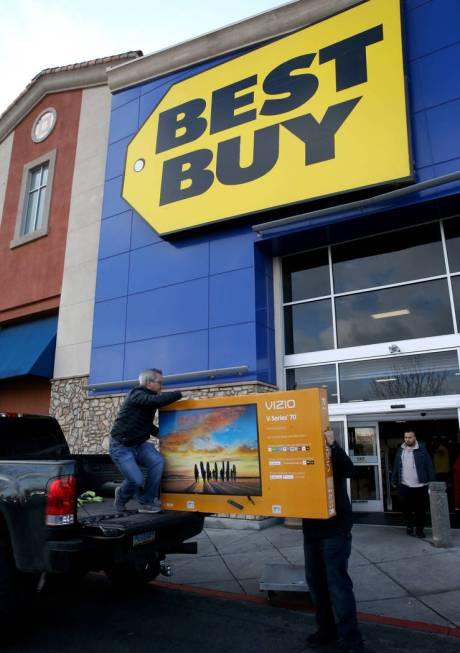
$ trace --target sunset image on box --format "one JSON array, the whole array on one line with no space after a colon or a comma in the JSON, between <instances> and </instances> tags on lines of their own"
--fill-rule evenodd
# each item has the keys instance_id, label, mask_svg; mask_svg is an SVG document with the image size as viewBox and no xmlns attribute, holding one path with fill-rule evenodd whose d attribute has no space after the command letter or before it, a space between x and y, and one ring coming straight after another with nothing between
<instances>
[{"instance_id":1,"label":"sunset image on box","mask_svg":"<svg viewBox=\"0 0 460 653\"><path fill-rule=\"evenodd\" d=\"M258 448L257 405L253 404L162 412L160 418L160 448L166 462L162 485L162 492L257 496L262 494Z\"/></svg>"}]
</instances>

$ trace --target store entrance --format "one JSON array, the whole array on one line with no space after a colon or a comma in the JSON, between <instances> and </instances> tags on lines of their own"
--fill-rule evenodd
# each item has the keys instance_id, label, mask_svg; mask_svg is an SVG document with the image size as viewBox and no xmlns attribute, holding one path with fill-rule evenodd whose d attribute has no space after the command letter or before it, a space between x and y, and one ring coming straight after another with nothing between
<instances>
[{"instance_id":1,"label":"store entrance","mask_svg":"<svg viewBox=\"0 0 460 653\"><path fill-rule=\"evenodd\" d=\"M454 512L454 483L453 468L456 458L460 452L460 443L458 439L459 427L457 417L447 418L430 418L429 413L426 418L407 417L392 421L378 421L379 430L380 455L382 478L383 510L390 512L399 512L400 508L397 491L391 484L391 473L396 451L403 441L404 431L413 430L416 434L417 439L425 444L433 461L436 473L436 480L446 482L449 505L450 511Z\"/></svg>"}]
</instances>

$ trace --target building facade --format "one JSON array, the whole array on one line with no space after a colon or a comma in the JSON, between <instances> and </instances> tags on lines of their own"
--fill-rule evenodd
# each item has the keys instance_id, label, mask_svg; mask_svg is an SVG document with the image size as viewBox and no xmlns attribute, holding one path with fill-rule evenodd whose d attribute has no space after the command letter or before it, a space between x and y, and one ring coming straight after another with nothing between
<instances>
[{"instance_id":1,"label":"building facade","mask_svg":"<svg viewBox=\"0 0 460 653\"><path fill-rule=\"evenodd\" d=\"M0 342L0 408L11 411L48 413L50 406L52 376L88 374L96 268L95 264L99 232L100 210L110 104L106 70L108 65L139 56L139 52L42 71L0 117Z\"/></svg>"},{"instance_id":2,"label":"building facade","mask_svg":"<svg viewBox=\"0 0 460 653\"><path fill-rule=\"evenodd\" d=\"M322 386L328 389L331 424L359 469L350 489L355 510L398 510L397 499L391 487L391 463L405 429L413 428L432 454L439 479L446 480L451 494L452 468L459 446L460 370L459 366L460 266L460 220L458 216L460 141L457 115L460 106L458 21L460 6L452 0L300 0L197 39L109 70L112 103L99 246L89 382L75 390L85 408L65 408L82 411L74 446L105 437L122 393L146 366L163 367L170 387L188 388L194 396Z\"/></svg>"}]
</instances>

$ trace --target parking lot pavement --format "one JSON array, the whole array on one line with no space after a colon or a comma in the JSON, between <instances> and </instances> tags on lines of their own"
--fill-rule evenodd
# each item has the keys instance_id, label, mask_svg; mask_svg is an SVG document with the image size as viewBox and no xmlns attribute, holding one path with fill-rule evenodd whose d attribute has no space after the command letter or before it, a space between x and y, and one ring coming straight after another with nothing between
<instances>
[{"instance_id":1,"label":"parking lot pavement","mask_svg":"<svg viewBox=\"0 0 460 653\"><path fill-rule=\"evenodd\" d=\"M284 650L294 653L305 651L306 636L315 630L313 615L300 611L273 607L265 603L251 603L249 595L242 600L207 597L184 590L177 591L164 585L149 585L132 593L116 592L102 574L91 574L78 585L68 587L65 596L50 594L46 595L23 615L10 640L5 639L5 624L2 624L2 653L127 653L191 653L197 651L201 653L251 653L255 650L261 653L277 653ZM371 623L362 623L362 631L368 648L375 653L459 653L459 638ZM336 653L332 647L327 653Z\"/></svg>"}]
</instances>

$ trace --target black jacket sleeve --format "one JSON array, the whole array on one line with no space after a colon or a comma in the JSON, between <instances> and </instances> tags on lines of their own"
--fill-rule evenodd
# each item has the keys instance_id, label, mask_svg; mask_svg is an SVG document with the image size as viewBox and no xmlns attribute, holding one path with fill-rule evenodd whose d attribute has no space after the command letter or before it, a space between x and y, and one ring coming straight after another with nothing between
<instances>
[{"instance_id":1,"label":"black jacket sleeve","mask_svg":"<svg viewBox=\"0 0 460 653\"><path fill-rule=\"evenodd\" d=\"M331 447L331 456L334 474L334 477L341 478L352 478L354 475L354 467L353 463L349 457L343 449L339 445L335 444Z\"/></svg>"},{"instance_id":2,"label":"black jacket sleeve","mask_svg":"<svg viewBox=\"0 0 460 653\"><path fill-rule=\"evenodd\" d=\"M160 408L175 402L182 398L182 393L178 391L172 391L170 392L165 392L157 394L151 393L139 393L133 394L130 398L130 402L136 405L144 406L148 406L152 408Z\"/></svg>"}]
</instances>

